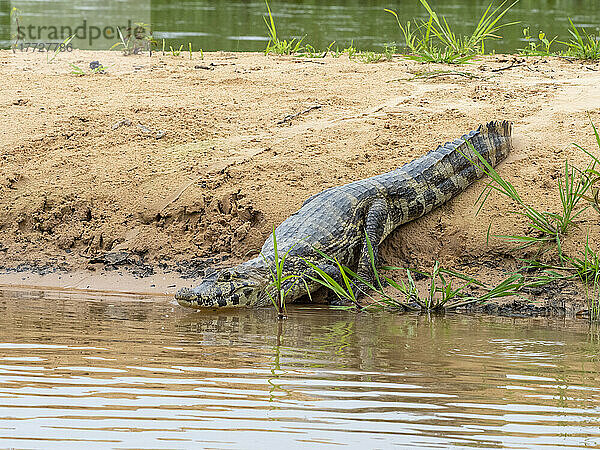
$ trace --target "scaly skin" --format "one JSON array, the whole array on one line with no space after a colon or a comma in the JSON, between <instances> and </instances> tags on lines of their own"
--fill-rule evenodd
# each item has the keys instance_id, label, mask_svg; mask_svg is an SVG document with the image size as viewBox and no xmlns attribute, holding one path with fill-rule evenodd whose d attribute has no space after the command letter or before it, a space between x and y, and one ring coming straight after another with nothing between
<instances>
[{"instance_id":1,"label":"scaly skin","mask_svg":"<svg viewBox=\"0 0 600 450\"><path fill-rule=\"evenodd\" d=\"M320 287L306 276L314 273L306 261L308 260L335 278L339 277L339 270L316 251L318 249L356 271L364 280L373 280L373 275L364 232L369 236L376 260L380 243L397 227L424 215L466 189L472 183L484 174L472 161L479 161L466 140L493 166L504 160L512 148L512 123L504 121L488 123L452 142L443 145L421 157L393 171L326 190L309 198L298 211L285 220L275 231L280 257L289 251L284 267L284 276L290 274L302 275L303 281L296 282L286 300L292 301ZM270 304L268 290L272 290L269 266L274 267L275 254L271 235L262 247L260 256L235 267L221 270L208 275L194 289L182 288L175 296L180 305L195 308L237 306L256 306Z\"/></svg>"}]
</instances>

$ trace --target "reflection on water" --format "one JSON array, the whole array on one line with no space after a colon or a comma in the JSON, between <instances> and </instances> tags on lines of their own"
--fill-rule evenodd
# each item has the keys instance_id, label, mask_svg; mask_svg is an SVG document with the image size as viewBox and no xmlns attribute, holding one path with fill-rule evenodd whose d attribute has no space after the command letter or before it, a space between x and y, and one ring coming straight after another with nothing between
<instances>
[{"instance_id":1,"label":"reflection on water","mask_svg":"<svg viewBox=\"0 0 600 450\"><path fill-rule=\"evenodd\" d=\"M263 19L266 9L264 0L189 0L185 2L174 2L170 0L115 0L99 2L92 0L0 0L0 47L10 46L10 7L15 6L22 10L22 26L34 25L51 26L60 21L70 20L75 28L86 20L89 26L121 25L129 20L136 22L150 22L156 32L154 37L167 40L167 48L192 43L195 49L213 50L262 51L267 43L267 33ZM333 40L343 49L352 43L360 49L382 50L385 43L404 42L394 17L384 12L384 8L393 8L398 12L403 22L416 17L426 18L426 12L418 0L393 1L385 0L372 0L368 2L353 0L270 0L279 35L285 38L307 36L305 42L324 50ZM502 40L486 44L486 50L511 51L524 46L522 28L529 25L532 36L537 36L539 30L544 30L550 38L557 36L562 40L570 39L568 17L592 33L600 24L600 11L597 0L520 0L507 15L505 23L520 20L521 24L501 30ZM471 33L490 2L486 0L429 0L430 4L450 22L459 33ZM83 39L77 44L78 48L108 49L111 44L99 39L92 43Z\"/></svg>"},{"instance_id":2,"label":"reflection on water","mask_svg":"<svg viewBox=\"0 0 600 450\"><path fill-rule=\"evenodd\" d=\"M600 447L600 332L579 321L448 316L438 317L359 314L304 307L291 310L289 319L279 323L271 310L247 310L190 314L166 299L94 297L56 292L0 292L0 447L37 448L57 447L116 448L263 448L284 444L293 448L307 445L324 447L344 445L379 448L397 445L404 447L484 447L488 448L579 447Z\"/></svg>"}]
</instances>

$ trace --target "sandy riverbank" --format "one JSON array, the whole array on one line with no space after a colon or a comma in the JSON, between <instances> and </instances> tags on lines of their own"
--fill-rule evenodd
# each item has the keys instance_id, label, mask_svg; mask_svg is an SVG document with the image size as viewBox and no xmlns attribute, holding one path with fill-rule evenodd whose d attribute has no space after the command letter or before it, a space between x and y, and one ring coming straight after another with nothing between
<instances>
[{"instance_id":1,"label":"sandy riverbank","mask_svg":"<svg viewBox=\"0 0 600 450\"><path fill-rule=\"evenodd\" d=\"M180 57L166 56L123 56L117 52L74 52L61 54L49 65L43 53L0 53L0 284L44 284L44 276L56 277L57 267L93 280L104 275L106 267L133 274L127 292L158 285L145 279L136 288L135 279L167 271L163 292L171 292L173 285L190 285L204 267L223 261L227 265L255 255L272 228L300 207L305 198L326 188L388 171L492 119L513 120L516 149L498 171L516 186L526 200L544 210L558 210L557 180L566 158L583 167L585 156L569 144L574 142L593 150L595 143L588 115L600 125L600 66L552 58L517 59L501 55L483 57L466 66L424 65L402 59L374 64L349 61L346 57L317 60L249 54L218 53ZM524 221L509 213L513 206L504 198L494 195L477 217L473 206L485 184L479 182L444 207L396 231L383 246L387 262L427 268L433 260L480 274L503 273L516 267L512 245L498 239L485 240L489 223L493 234L514 234L526 231ZM586 230L591 227L590 242L600 242L599 216L591 210L582 217L581 227L564 240L567 251L584 241ZM414 78L420 71L459 70L461 74ZM87 67L95 59L107 67L105 74L92 74ZM70 62L86 70L85 76L73 75Z\"/></svg>"}]
</instances>

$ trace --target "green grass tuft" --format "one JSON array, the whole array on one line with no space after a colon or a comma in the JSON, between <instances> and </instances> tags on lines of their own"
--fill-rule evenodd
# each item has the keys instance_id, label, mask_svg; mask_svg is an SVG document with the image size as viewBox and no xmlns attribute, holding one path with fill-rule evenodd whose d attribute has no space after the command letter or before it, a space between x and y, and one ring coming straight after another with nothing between
<instances>
[{"instance_id":1,"label":"green grass tuft","mask_svg":"<svg viewBox=\"0 0 600 450\"><path fill-rule=\"evenodd\" d=\"M336 43L334 41L323 51L318 50L312 46L313 45L308 44L303 47L302 52L297 55L301 57L312 58L324 58L330 53L332 46Z\"/></svg>"},{"instance_id":2,"label":"green grass tuft","mask_svg":"<svg viewBox=\"0 0 600 450\"><path fill-rule=\"evenodd\" d=\"M110 49L121 47L124 55L139 54L146 49L152 57L152 50L156 45L157 43L152 34L151 26L148 24L140 22L134 23L135 27L126 29L126 34L125 36L118 26L117 29L120 41L114 44ZM163 56L164 54L164 38L163 40Z\"/></svg>"},{"instance_id":3,"label":"green grass tuft","mask_svg":"<svg viewBox=\"0 0 600 450\"><path fill-rule=\"evenodd\" d=\"M477 165L492 179L477 200L479 213L492 190L499 192L514 201L519 208L512 213L527 217L530 229L535 233L524 235L496 236L520 243L520 248L536 244L543 246L549 245L557 250L559 259L557 265L550 265L534 260L527 261L527 265L520 270L526 272L530 270L541 271L527 286L541 286L554 281L578 279L585 285L589 312L591 320L600 320L600 255L589 242L589 234L583 247L576 256L564 254L562 247L562 239L577 223L576 219L591 205L600 212L598 197L599 172L600 160L596 155L577 144L573 145L591 157L591 161L585 170L580 170L565 161L565 169L558 183L561 211L556 213L541 211L525 203L511 183L503 179L487 161L471 146L479 161L472 161ZM600 136L596 127L591 123L599 150L600 148ZM590 205L581 205L582 201L587 201Z\"/></svg>"},{"instance_id":4,"label":"green grass tuft","mask_svg":"<svg viewBox=\"0 0 600 450\"><path fill-rule=\"evenodd\" d=\"M175 49L171 46L169 46L172 56L176 57L180 56L184 46L182 43L179 48Z\"/></svg>"},{"instance_id":5,"label":"green grass tuft","mask_svg":"<svg viewBox=\"0 0 600 450\"><path fill-rule=\"evenodd\" d=\"M56 48L53 52L51 58L49 52L46 53L46 59L48 64L52 62L57 57L60 52L65 50L65 49L71 42L75 37L75 33L65 39L61 44L56 46Z\"/></svg>"},{"instance_id":6,"label":"green grass tuft","mask_svg":"<svg viewBox=\"0 0 600 450\"><path fill-rule=\"evenodd\" d=\"M600 157L589 151L577 144L572 144L576 147L588 155L592 160L591 165L587 168L585 172L590 181L590 189L588 194L581 196L589 202L596 211L600 213ZM591 123L598 148L600 156L600 135L594 123L592 121Z\"/></svg>"},{"instance_id":7,"label":"green grass tuft","mask_svg":"<svg viewBox=\"0 0 600 450\"><path fill-rule=\"evenodd\" d=\"M479 161L470 161L479 167L491 180L480 195L477 201L479 205L477 212L480 212L491 192L496 191L508 197L518 205L518 209L510 212L527 218L529 227L533 233L525 235L509 235L497 236L520 244L520 248L525 248L534 245L538 246L542 251L547 244L555 244L559 257L563 258L562 247L562 237L576 224L575 220L587 207L579 208L579 203L591 187L590 178L584 173L570 166L566 160L564 176L559 179L559 189L562 211L557 213L542 211L530 205L526 204L512 184L501 177L498 173L475 149L472 144L467 143Z\"/></svg>"},{"instance_id":8,"label":"green grass tuft","mask_svg":"<svg viewBox=\"0 0 600 450\"><path fill-rule=\"evenodd\" d=\"M310 262L305 261L315 271L315 276L308 276L311 280L330 290L341 300L359 309L379 308L384 307L403 310L419 310L425 312L440 312L466 306L474 303L481 304L491 300L511 296L517 296L524 285L524 277L519 274L512 274L496 286L490 287L474 278L456 271L443 268L437 260L431 272L427 273L410 269L395 267L382 267L388 271L401 271L406 274L406 280L398 280L381 275L376 266L371 242L365 232L370 263L375 277L372 283L364 279L342 264L335 258L330 257L319 250L315 249L321 256L335 264L339 271L339 282L326 272ZM421 296L415 280L415 274L429 280L426 294ZM466 288L471 286L483 292L479 295L467 293ZM371 301L368 305L361 304L359 298L362 294ZM384 285L390 285L394 291L391 295L384 289Z\"/></svg>"},{"instance_id":9,"label":"green grass tuft","mask_svg":"<svg viewBox=\"0 0 600 450\"><path fill-rule=\"evenodd\" d=\"M431 62L457 64L465 63L476 55L485 53L485 41L492 39L497 39L501 37L496 33L503 28L519 22L514 22L503 24L498 23L518 0L503 9L506 1L492 11L492 4L490 4L482 16L471 34L463 36L456 34L444 16L439 17L426 0L419 0L429 14L429 19L425 21L408 21L404 26L400 21L398 14L394 10L384 9L395 17L404 38L406 48L410 53L409 58L423 62Z\"/></svg>"},{"instance_id":10,"label":"green grass tuft","mask_svg":"<svg viewBox=\"0 0 600 450\"><path fill-rule=\"evenodd\" d=\"M569 42L559 41L568 47L566 55L585 60L595 60L600 59L600 40L596 35L588 34L586 30L582 27L581 31L575 26L570 17L569 22L572 27L568 30L572 38Z\"/></svg>"},{"instance_id":11,"label":"green grass tuft","mask_svg":"<svg viewBox=\"0 0 600 450\"><path fill-rule=\"evenodd\" d=\"M529 26L522 29L524 38L527 42L527 47L519 50L519 54L526 56L547 56L556 55L556 53L551 51L551 46L557 40L557 36L549 40L543 31L538 32L537 40L531 36Z\"/></svg>"},{"instance_id":12,"label":"green grass tuft","mask_svg":"<svg viewBox=\"0 0 600 450\"><path fill-rule=\"evenodd\" d=\"M280 319L285 318L287 313L286 306L286 298L297 283L302 280L302 276L297 274L284 275L284 264L289 254L295 246L292 246L281 258L279 255L275 230L275 227L273 226L272 236L273 240L275 260L273 262L275 266L274 269L266 258L261 254L270 272L271 282L266 291L277 311ZM274 288L275 295L272 294L269 288ZM307 287L307 291L310 297L310 293Z\"/></svg>"},{"instance_id":13,"label":"green grass tuft","mask_svg":"<svg viewBox=\"0 0 600 450\"><path fill-rule=\"evenodd\" d=\"M304 37L298 40L294 38L290 41L279 39L276 27L268 1L269 0L265 0L268 13L268 21L265 16L264 19L269 35L269 41L264 51L265 55L273 53L279 55L290 55L299 52L302 48L302 44Z\"/></svg>"}]
</instances>

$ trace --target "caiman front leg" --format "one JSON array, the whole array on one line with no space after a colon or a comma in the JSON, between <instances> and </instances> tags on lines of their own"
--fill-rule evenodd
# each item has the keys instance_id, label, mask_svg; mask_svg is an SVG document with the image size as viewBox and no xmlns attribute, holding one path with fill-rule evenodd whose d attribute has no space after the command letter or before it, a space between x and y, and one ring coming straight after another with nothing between
<instances>
[{"instance_id":1,"label":"caiman front leg","mask_svg":"<svg viewBox=\"0 0 600 450\"><path fill-rule=\"evenodd\" d=\"M377 199L370 205L366 214L365 225L363 233L369 238L373 254L373 261L377 264L379 260L379 245L383 238L386 223L388 219L388 207L387 202L383 199ZM366 282L378 288L376 279L366 237L364 238L357 269L357 275ZM364 294L368 289L362 283L359 282L354 285Z\"/></svg>"}]
</instances>

